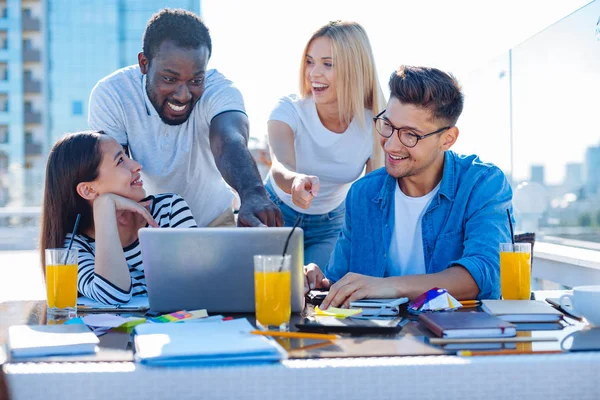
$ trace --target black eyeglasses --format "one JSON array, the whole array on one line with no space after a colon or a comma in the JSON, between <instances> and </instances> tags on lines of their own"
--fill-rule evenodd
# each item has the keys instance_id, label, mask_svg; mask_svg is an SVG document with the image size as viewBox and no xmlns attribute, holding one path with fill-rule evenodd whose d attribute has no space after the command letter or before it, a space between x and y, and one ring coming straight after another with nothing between
<instances>
[{"instance_id":1,"label":"black eyeglasses","mask_svg":"<svg viewBox=\"0 0 600 400\"><path fill-rule=\"evenodd\" d=\"M382 136L386 138L389 138L393 135L394 131L398 131L398 136L401 143L407 147L412 148L416 146L419 141L431 136L441 133L446 130L451 128L452 126L443 127L433 132L423 135L419 135L406 128L399 128L395 127L386 119L381 117L385 112L386 110L383 111L373 118L377 132Z\"/></svg>"}]
</instances>

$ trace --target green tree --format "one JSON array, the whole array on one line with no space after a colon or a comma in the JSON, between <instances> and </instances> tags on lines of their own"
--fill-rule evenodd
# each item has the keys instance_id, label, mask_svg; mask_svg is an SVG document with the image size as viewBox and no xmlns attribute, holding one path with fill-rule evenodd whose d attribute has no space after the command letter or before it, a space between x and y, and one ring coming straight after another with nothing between
<instances>
[{"instance_id":1,"label":"green tree","mask_svg":"<svg viewBox=\"0 0 600 400\"><path fill-rule=\"evenodd\" d=\"M582 213L584 214L580 214L578 219L579 225L580 226L584 227L588 227L592 225L592 217L590 213Z\"/></svg>"}]
</instances>

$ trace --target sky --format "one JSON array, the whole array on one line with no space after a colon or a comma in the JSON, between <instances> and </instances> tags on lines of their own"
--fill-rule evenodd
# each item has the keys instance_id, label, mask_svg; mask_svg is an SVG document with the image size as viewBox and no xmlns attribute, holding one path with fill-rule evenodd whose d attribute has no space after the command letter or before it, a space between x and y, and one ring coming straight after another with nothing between
<instances>
[{"instance_id":1,"label":"sky","mask_svg":"<svg viewBox=\"0 0 600 400\"><path fill-rule=\"evenodd\" d=\"M359 22L367 31L374 51L379 77L386 96L389 92L386 85L390 75L400 64L433 66L452 73L461 81L491 60L590 2L589 0L488 0L484 1L448 0L411 1L403 0L372 0L368 1L348 0L254 1L234 0L201 0L202 16L210 30L213 43L213 54L209 66L218 69L234 82L244 96L251 127L251 136L264 141L269 113L281 96L298 92L298 73L302 49L313 31L331 20L351 20Z\"/></svg>"}]
</instances>

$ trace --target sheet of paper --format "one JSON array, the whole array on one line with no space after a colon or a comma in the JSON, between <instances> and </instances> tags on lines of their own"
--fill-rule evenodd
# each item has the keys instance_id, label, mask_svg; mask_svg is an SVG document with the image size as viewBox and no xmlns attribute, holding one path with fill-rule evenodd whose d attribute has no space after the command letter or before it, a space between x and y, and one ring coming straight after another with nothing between
<instances>
[{"instance_id":1,"label":"sheet of paper","mask_svg":"<svg viewBox=\"0 0 600 400\"><path fill-rule=\"evenodd\" d=\"M132 317L123 317L111 314L91 314L82 317L81 319L83 322L85 324L92 327L111 328L119 328L117 327L129 328L145 322L147 320L144 318Z\"/></svg>"}]
</instances>

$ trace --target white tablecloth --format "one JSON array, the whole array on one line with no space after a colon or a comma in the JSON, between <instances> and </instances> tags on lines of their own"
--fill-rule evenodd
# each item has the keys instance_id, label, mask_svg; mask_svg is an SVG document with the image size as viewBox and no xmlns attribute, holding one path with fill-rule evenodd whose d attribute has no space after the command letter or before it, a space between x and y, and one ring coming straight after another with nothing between
<instances>
[{"instance_id":1,"label":"white tablecloth","mask_svg":"<svg viewBox=\"0 0 600 400\"><path fill-rule=\"evenodd\" d=\"M280 364L206 367L151 368L129 362L99 363L45 363L9 364L4 366L13 400L58 399L251 399L302 399L393 399L397 398L428 399L524 399L528 400L571 399L600 399L600 351L562 354L470 357L442 356L414 357L290 360Z\"/></svg>"}]
</instances>

